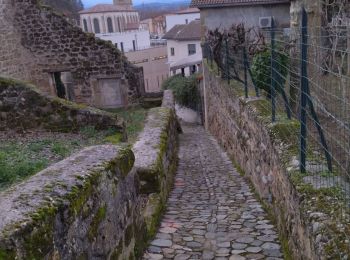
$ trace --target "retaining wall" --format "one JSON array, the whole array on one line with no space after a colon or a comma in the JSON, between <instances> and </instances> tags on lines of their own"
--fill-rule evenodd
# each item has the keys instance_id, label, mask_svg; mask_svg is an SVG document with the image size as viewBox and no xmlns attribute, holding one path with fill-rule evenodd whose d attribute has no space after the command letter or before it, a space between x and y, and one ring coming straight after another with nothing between
<instances>
[{"instance_id":1,"label":"retaining wall","mask_svg":"<svg viewBox=\"0 0 350 260\"><path fill-rule=\"evenodd\" d=\"M299 124L296 120L283 120L273 124L271 122L270 102L264 98L258 98L244 99L243 86L237 84L229 85L206 64L204 68L205 88L206 125L210 131L251 181L256 191L271 211L271 213L276 220L283 239L285 248L289 248L292 259L332 259L346 257L349 253L350 245L346 235L349 231L349 224L340 220L339 207L339 202L330 191L315 190L312 186L303 182L303 177L298 172L299 165L297 160Z\"/></svg>"}]
</instances>

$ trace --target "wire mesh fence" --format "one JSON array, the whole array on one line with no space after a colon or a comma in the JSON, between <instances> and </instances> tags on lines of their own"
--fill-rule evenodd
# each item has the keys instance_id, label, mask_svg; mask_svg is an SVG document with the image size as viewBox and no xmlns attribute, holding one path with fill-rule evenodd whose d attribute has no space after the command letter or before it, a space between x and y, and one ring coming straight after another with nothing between
<instances>
[{"instance_id":1,"label":"wire mesh fence","mask_svg":"<svg viewBox=\"0 0 350 260\"><path fill-rule=\"evenodd\" d=\"M208 32L203 47L204 56L213 70L247 98L262 98L267 100L265 110L270 112L269 119L271 123L285 122L290 120L298 122L298 127L295 137L295 161L298 165L297 171L302 174L303 181L307 183L315 189L327 189L346 206L342 208L345 213L350 207L350 23L340 23L333 20L325 26L308 26L308 16L304 10L302 16L302 23L300 27L289 31L274 27L273 20L271 28L262 30L254 28L245 28L244 24L233 25L229 30L224 31L216 30Z\"/></svg>"}]
</instances>

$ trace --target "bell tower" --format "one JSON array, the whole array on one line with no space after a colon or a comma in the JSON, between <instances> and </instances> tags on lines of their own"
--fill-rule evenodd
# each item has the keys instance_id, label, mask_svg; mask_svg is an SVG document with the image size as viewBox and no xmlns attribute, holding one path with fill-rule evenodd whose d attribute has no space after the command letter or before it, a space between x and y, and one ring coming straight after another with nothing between
<instances>
[{"instance_id":1,"label":"bell tower","mask_svg":"<svg viewBox=\"0 0 350 260\"><path fill-rule=\"evenodd\" d=\"M128 9L132 8L133 5L132 0L113 0L115 6L116 5L122 7L126 7L124 8Z\"/></svg>"}]
</instances>

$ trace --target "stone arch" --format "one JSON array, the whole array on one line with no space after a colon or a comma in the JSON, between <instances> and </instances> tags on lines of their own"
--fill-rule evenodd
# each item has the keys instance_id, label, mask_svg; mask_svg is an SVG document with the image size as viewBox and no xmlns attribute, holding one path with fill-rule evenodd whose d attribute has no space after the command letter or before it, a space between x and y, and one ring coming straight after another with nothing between
<instances>
[{"instance_id":1,"label":"stone arch","mask_svg":"<svg viewBox=\"0 0 350 260\"><path fill-rule=\"evenodd\" d=\"M108 33L112 33L114 32L113 25L113 21L111 17L107 17L107 31Z\"/></svg>"},{"instance_id":2,"label":"stone arch","mask_svg":"<svg viewBox=\"0 0 350 260\"><path fill-rule=\"evenodd\" d=\"M94 32L97 34L101 33L100 24L100 23L98 18L94 18L93 20Z\"/></svg>"}]
</instances>

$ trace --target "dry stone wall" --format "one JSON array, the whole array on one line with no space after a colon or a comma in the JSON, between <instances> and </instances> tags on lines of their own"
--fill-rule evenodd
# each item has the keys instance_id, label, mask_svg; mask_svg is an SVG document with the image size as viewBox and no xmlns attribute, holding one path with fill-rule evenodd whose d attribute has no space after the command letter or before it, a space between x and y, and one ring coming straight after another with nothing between
<instances>
[{"instance_id":1,"label":"dry stone wall","mask_svg":"<svg viewBox=\"0 0 350 260\"><path fill-rule=\"evenodd\" d=\"M243 99L243 89L239 93L239 86L229 85L208 66L204 65L205 81L205 99L206 123L208 129L218 140L232 158L251 181L256 191L271 211L277 222L280 233L284 239L284 245L289 247L292 259L345 259L349 252L349 242L345 234L344 229L349 223L334 222L331 209L340 206L326 193L322 193L303 183L298 176L298 160L295 165L298 142L299 123L293 120L271 124L271 112L266 110L270 102L261 98ZM326 201L327 205L322 206L322 200Z\"/></svg>"},{"instance_id":2,"label":"dry stone wall","mask_svg":"<svg viewBox=\"0 0 350 260\"><path fill-rule=\"evenodd\" d=\"M18 79L29 81L35 84L45 93L55 95L56 91L54 73L70 73L69 83L66 90L73 101L85 103L96 106L105 107L122 106L135 101L140 95L143 85L142 78L142 70L131 65L126 59L112 44L98 39L92 35L84 33L80 28L72 25L66 19L49 8L41 5L39 0L0 0L0 75L12 77ZM116 97L110 97L113 93Z\"/></svg>"},{"instance_id":3,"label":"dry stone wall","mask_svg":"<svg viewBox=\"0 0 350 260\"><path fill-rule=\"evenodd\" d=\"M174 109L172 95L168 93L165 98L166 107L152 109L148 117L144 132L139 137L132 151L129 147L106 145L90 147L46 169L20 184L0 193L0 259L10 260L15 259L140 259L149 239L153 236L163 209L177 163L177 123Z\"/></svg>"},{"instance_id":4,"label":"dry stone wall","mask_svg":"<svg viewBox=\"0 0 350 260\"><path fill-rule=\"evenodd\" d=\"M173 182L173 176L176 170L178 158L177 156L178 148L178 144L177 135L180 130L175 111L175 104L173 95L170 90L165 90L162 107L154 108L149 110L144 130L139 136L137 142L134 144L133 149L136 158L135 167L140 180L140 191L143 195L146 202L146 206L143 213L147 226L147 230L148 238L151 238L156 232L157 226L165 206L165 203Z\"/></svg>"},{"instance_id":5,"label":"dry stone wall","mask_svg":"<svg viewBox=\"0 0 350 260\"><path fill-rule=\"evenodd\" d=\"M112 128L121 133L126 140L125 126L123 121L118 119L116 115L84 105L80 105L57 98L53 98L45 96L33 85L15 80L2 78L0 76L0 130L15 129L21 130L42 128L48 130L58 132L66 132L77 131L88 126L92 126L98 129L107 129Z\"/></svg>"}]
</instances>

